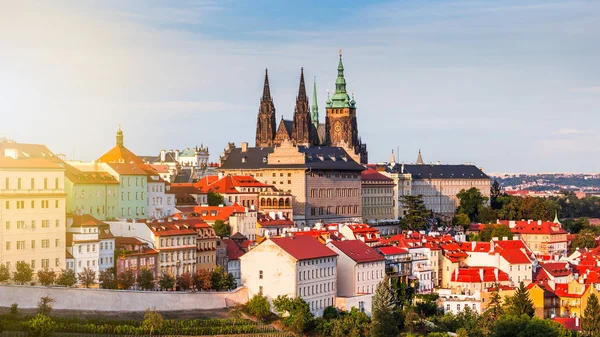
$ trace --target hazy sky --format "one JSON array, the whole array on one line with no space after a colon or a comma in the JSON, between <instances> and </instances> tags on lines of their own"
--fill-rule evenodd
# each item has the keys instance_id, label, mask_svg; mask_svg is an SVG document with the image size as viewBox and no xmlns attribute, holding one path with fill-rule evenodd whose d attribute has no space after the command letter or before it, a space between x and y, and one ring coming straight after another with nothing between
<instances>
[{"instance_id":1,"label":"hazy sky","mask_svg":"<svg viewBox=\"0 0 600 337\"><path fill-rule=\"evenodd\" d=\"M126 146L139 155L157 154L162 149L191 147L201 143L209 146L214 161L229 141L254 143L256 120L265 67L268 71L278 119L292 117L301 66L309 82L316 76L322 121L327 89L334 89L339 48L343 49L348 89L356 94L360 136L368 145L370 162L387 161L392 148L399 147L398 161L414 162L419 148L426 162L459 163L470 161L490 172L600 171L600 1L387 1L383 2L306 0L292 1L121 1L0 1L0 132L17 141L46 144L55 152L86 160L95 159L114 145L117 126L122 124Z\"/></svg>"}]
</instances>

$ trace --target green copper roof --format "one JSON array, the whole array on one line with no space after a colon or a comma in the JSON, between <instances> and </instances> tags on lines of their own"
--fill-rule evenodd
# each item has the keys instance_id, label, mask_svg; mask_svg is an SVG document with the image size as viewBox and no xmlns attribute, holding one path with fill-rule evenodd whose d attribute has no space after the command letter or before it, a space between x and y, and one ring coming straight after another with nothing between
<instances>
[{"instance_id":1,"label":"green copper roof","mask_svg":"<svg viewBox=\"0 0 600 337\"><path fill-rule=\"evenodd\" d=\"M346 82L344 76L344 69L342 61L342 56L340 51L340 58L338 66L338 75L336 81L336 88L335 92L328 102L326 106L333 108L342 108L351 107L350 98L346 90Z\"/></svg>"},{"instance_id":2,"label":"green copper roof","mask_svg":"<svg viewBox=\"0 0 600 337\"><path fill-rule=\"evenodd\" d=\"M311 109L311 121L315 127L316 128L318 127L319 121L318 103L317 96L316 82L316 78L315 76L313 88L313 93Z\"/></svg>"}]
</instances>

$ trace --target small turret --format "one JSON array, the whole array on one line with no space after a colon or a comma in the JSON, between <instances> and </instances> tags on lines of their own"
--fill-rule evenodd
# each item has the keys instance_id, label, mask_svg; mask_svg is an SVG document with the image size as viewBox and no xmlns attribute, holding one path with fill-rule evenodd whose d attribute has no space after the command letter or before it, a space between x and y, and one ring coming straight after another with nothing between
<instances>
[{"instance_id":1,"label":"small turret","mask_svg":"<svg viewBox=\"0 0 600 337\"><path fill-rule=\"evenodd\" d=\"M421 165L424 164L420 149L419 150L418 155L416 163L417 164Z\"/></svg>"},{"instance_id":2,"label":"small turret","mask_svg":"<svg viewBox=\"0 0 600 337\"><path fill-rule=\"evenodd\" d=\"M124 145L123 137L123 133L121 129L120 124L119 125L116 137L116 145L120 147L123 147Z\"/></svg>"}]
</instances>

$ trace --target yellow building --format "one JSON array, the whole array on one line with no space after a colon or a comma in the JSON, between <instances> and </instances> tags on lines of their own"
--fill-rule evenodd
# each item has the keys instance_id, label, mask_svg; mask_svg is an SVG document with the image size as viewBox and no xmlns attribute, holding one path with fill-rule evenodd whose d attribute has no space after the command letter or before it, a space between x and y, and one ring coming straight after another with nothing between
<instances>
[{"instance_id":1,"label":"yellow building","mask_svg":"<svg viewBox=\"0 0 600 337\"><path fill-rule=\"evenodd\" d=\"M557 315L559 312L559 298L552 290L549 286L532 283L528 286L529 295L534 305L535 312L535 316L541 319L550 318Z\"/></svg>"},{"instance_id":2,"label":"yellow building","mask_svg":"<svg viewBox=\"0 0 600 337\"><path fill-rule=\"evenodd\" d=\"M2 144L0 157L0 263L5 264L11 271L15 270L16 262L23 261L29 264L35 272L45 267L58 271L65 266L65 238L66 234L65 215L66 196L64 189L65 168L61 161L48 151L48 159L30 155L27 151L29 146L34 150L41 148L46 150L45 146L24 144ZM9 145L15 145L11 149Z\"/></svg>"},{"instance_id":3,"label":"yellow building","mask_svg":"<svg viewBox=\"0 0 600 337\"><path fill-rule=\"evenodd\" d=\"M590 285L582 284L574 280L567 284L556 284L555 294L559 297L559 315L563 317L569 316L574 317L582 317L582 313L584 312L589 296L593 293L598 296L598 291Z\"/></svg>"}]
</instances>

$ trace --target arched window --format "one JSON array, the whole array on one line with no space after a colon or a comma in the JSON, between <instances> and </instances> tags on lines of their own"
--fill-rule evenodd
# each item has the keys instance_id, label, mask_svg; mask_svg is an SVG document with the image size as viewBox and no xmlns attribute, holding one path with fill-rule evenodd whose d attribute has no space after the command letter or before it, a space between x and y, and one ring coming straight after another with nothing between
<instances>
[{"instance_id":1,"label":"arched window","mask_svg":"<svg viewBox=\"0 0 600 337\"><path fill-rule=\"evenodd\" d=\"M286 198L285 201L285 206L291 206L290 203L290 198Z\"/></svg>"},{"instance_id":2,"label":"arched window","mask_svg":"<svg viewBox=\"0 0 600 337\"><path fill-rule=\"evenodd\" d=\"M270 198L268 198L267 201L267 206L272 206L272 203Z\"/></svg>"},{"instance_id":3,"label":"arched window","mask_svg":"<svg viewBox=\"0 0 600 337\"><path fill-rule=\"evenodd\" d=\"M281 198L279 200L278 206L279 204L279 207L283 207L284 205L284 200L285 199Z\"/></svg>"},{"instance_id":4,"label":"arched window","mask_svg":"<svg viewBox=\"0 0 600 337\"><path fill-rule=\"evenodd\" d=\"M265 198L261 199L260 206L261 204L261 207L265 206L265 199L263 199Z\"/></svg>"}]
</instances>

